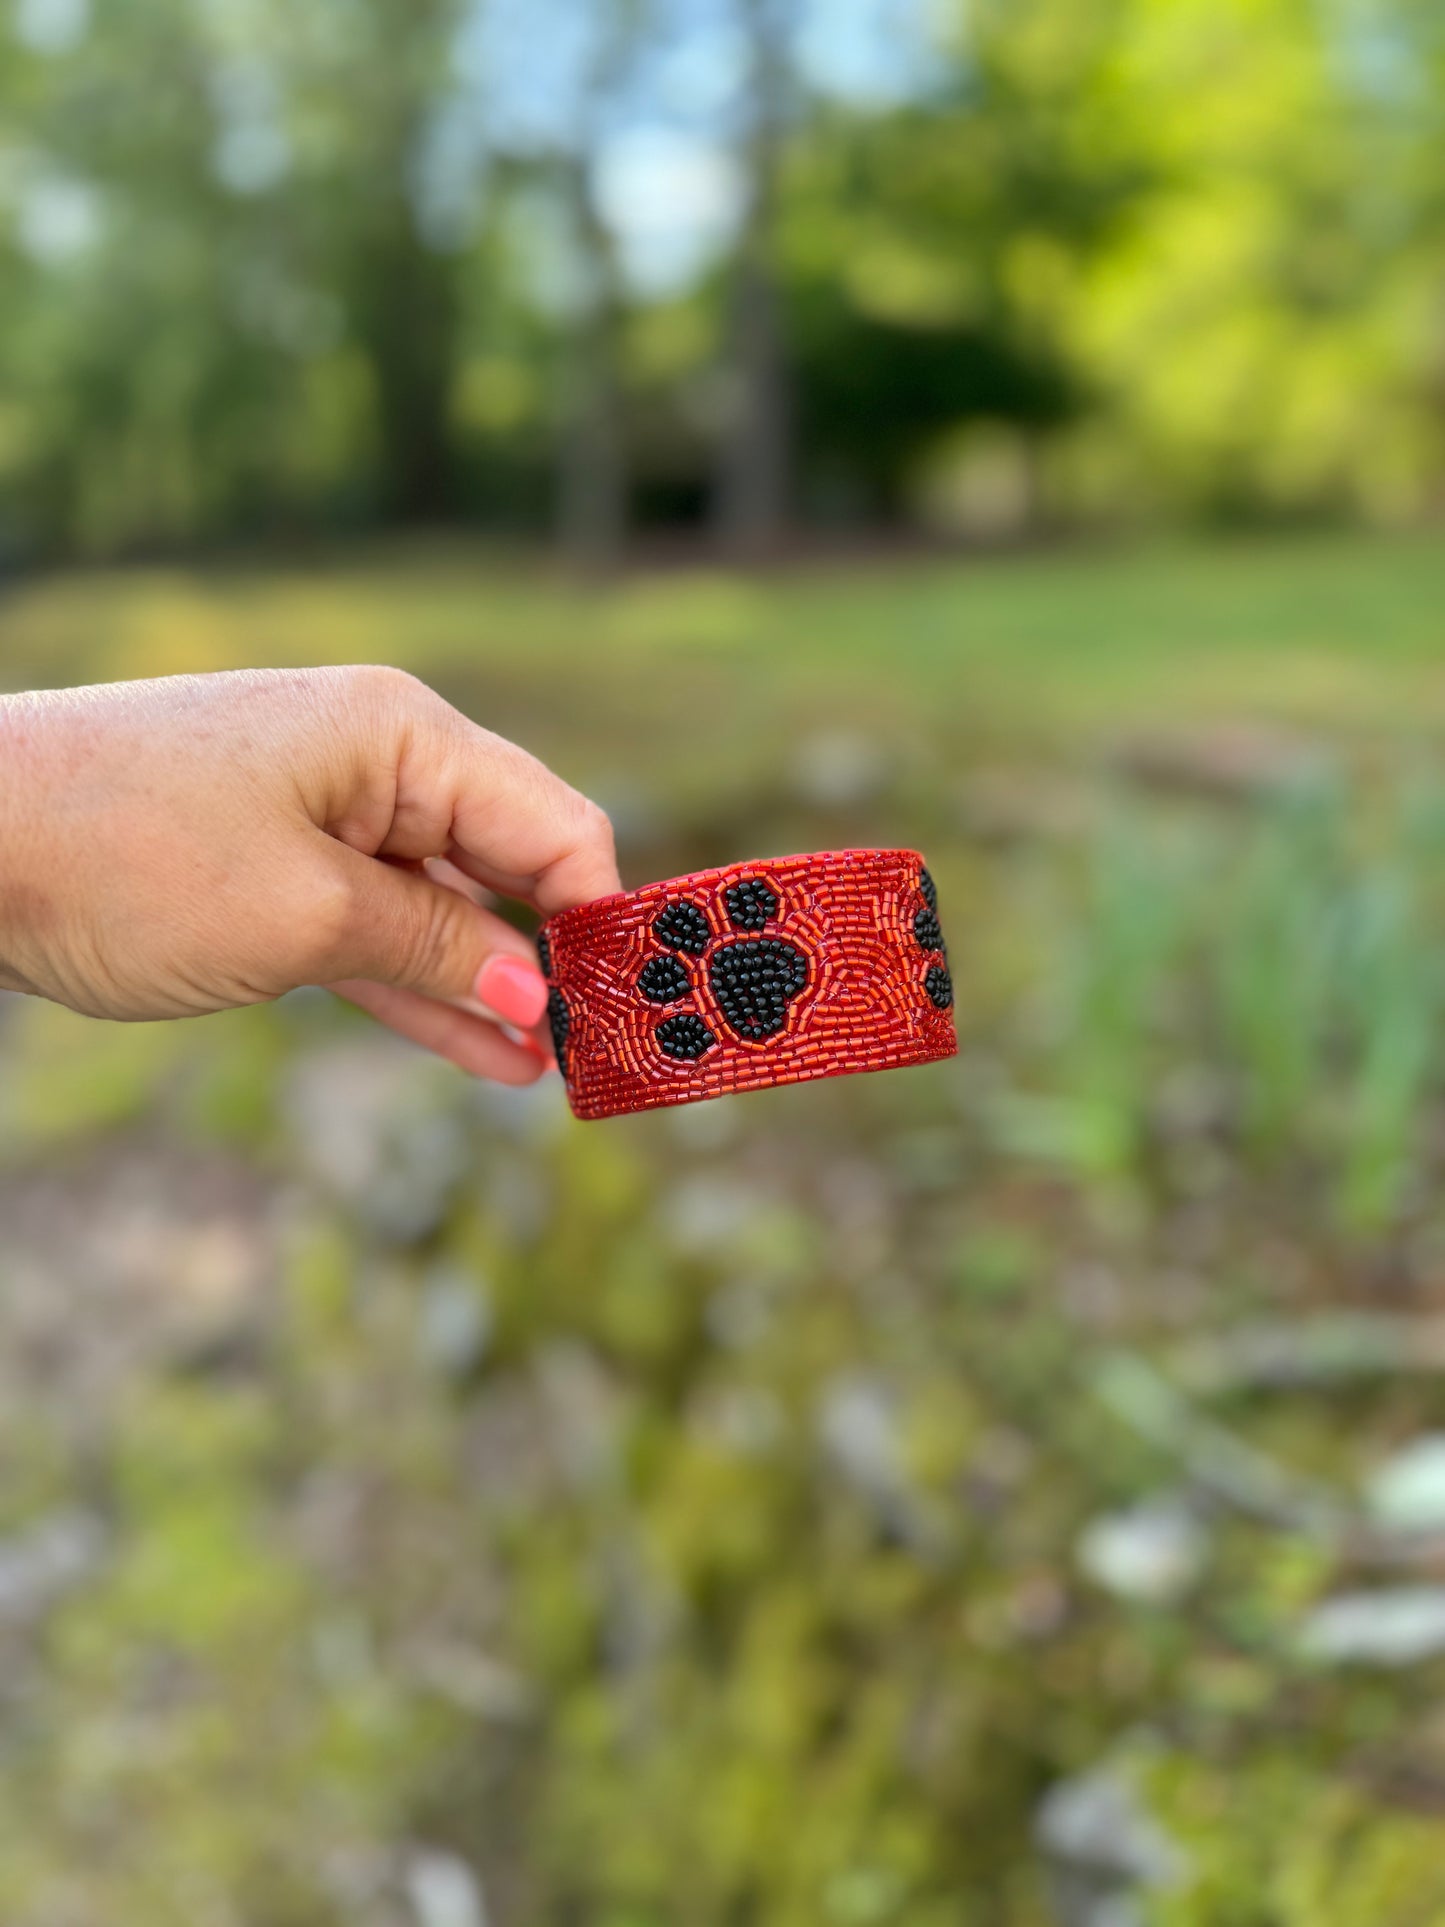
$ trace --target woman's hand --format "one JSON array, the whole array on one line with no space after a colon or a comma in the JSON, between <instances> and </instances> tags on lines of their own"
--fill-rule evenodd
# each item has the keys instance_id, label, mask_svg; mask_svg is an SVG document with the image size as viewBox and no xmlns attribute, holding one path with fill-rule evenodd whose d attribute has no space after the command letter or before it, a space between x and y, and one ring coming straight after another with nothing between
<instances>
[{"instance_id":1,"label":"woman's hand","mask_svg":"<svg viewBox=\"0 0 1445 1927\"><path fill-rule=\"evenodd\" d=\"M474 1074L525 1084L546 1068L551 1051L535 1037L547 996L531 944L499 917L425 871L429 859L445 859L467 879L549 913L620 889L610 827L604 813L517 746L473 724L411 676L384 667L184 677L0 699L0 986L40 994L93 1016L128 1019L172 1018L268 1000L300 985L322 983Z\"/></svg>"}]
</instances>

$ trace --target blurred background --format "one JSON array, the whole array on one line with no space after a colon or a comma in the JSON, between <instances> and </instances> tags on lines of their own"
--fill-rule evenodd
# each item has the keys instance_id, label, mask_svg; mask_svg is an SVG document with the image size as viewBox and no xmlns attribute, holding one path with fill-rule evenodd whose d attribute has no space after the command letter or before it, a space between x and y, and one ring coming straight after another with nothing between
<instances>
[{"instance_id":1,"label":"blurred background","mask_svg":"<svg viewBox=\"0 0 1445 1927\"><path fill-rule=\"evenodd\" d=\"M0 689L262 663L398 660L607 803L632 884L698 864L854 842L918 845L936 874L959 995L956 1063L577 1127L557 1086L501 1093L431 1063L316 994L187 1026L105 1027L0 998L0 1916L25 1927L1439 1927L1445 1910L1445 303L1445 11L1438 0L162 0L5 0L0 10Z\"/></svg>"}]
</instances>

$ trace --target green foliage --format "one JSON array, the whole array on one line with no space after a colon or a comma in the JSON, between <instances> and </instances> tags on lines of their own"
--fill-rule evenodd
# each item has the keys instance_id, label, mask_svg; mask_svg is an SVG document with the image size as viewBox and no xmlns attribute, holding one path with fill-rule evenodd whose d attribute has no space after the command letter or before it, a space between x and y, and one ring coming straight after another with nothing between
<instances>
[{"instance_id":1,"label":"green foliage","mask_svg":"<svg viewBox=\"0 0 1445 1927\"><path fill-rule=\"evenodd\" d=\"M1145 1185L1185 1169L1201 1142L1225 1134L1248 1162L1325 1174L1342 1229L1378 1229L1418 1203L1427 1176L1418 1163L1439 1079L1438 1012L1442 986L1434 846L1418 827L1439 817L1433 792L1389 812L1363 850L1345 832L1357 815L1329 788L1267 806L1254 821L1215 833L1178 822L1108 829L1086 859L1087 893L1082 921L1072 891L1055 900L1032 945L1043 964L1041 996L1048 1014L1037 1081L1000 1099L996 1119L1004 1142L1017 1151L1063 1163L1097 1178L1124 1177ZM1186 1117L1171 1122L1171 1077Z\"/></svg>"},{"instance_id":2,"label":"green foliage","mask_svg":"<svg viewBox=\"0 0 1445 1927\"><path fill-rule=\"evenodd\" d=\"M539 0L531 64L478 54L510 11L497 0L320 0L300 10L265 0L94 0L68 32L14 7L0 29L0 535L7 553L104 555L298 531L461 519L534 533L586 497L601 517L693 523L706 511L734 368L728 314L741 240L724 238L680 288L626 280L617 215L601 191L611 139L673 121L667 54L713 63L704 15L664 5L586 8L595 47L564 0ZM1098 521L1312 516L1405 523L1437 501L1445 455L1435 393L1442 65L1434 9L1423 0L1338 8L1319 0L1017 0L934 10L915 86L868 104L788 87L768 242L801 512L816 522L916 518L990 536ZM553 134L518 134L532 92L565 86L570 49L587 74ZM736 99L700 128L718 164L743 164Z\"/></svg>"},{"instance_id":3,"label":"green foliage","mask_svg":"<svg viewBox=\"0 0 1445 1927\"><path fill-rule=\"evenodd\" d=\"M1243 1773L1205 1768L1181 1756L1156 1771L1154 1790L1179 1837L1202 1853L1202 1878L1160 1904L1154 1917L1162 1927L1303 1927L1328 1920L1332 1927L1362 1927L1385 1920L1427 1927L1445 1917L1445 1885L1438 1854L1438 1821L1427 1815L1388 1813L1362 1789L1341 1785L1323 1792L1316 1778L1285 1753L1264 1756Z\"/></svg>"}]
</instances>

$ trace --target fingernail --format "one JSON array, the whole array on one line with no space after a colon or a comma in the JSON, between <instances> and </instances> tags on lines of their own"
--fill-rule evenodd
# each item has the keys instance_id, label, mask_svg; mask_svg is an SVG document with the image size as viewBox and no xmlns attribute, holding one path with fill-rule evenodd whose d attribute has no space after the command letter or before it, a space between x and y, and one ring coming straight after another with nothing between
<instances>
[{"instance_id":1,"label":"fingernail","mask_svg":"<svg viewBox=\"0 0 1445 1927\"><path fill-rule=\"evenodd\" d=\"M476 997L504 1021L525 1029L537 1023L546 1010L548 998L547 984L536 966L517 957L498 955L489 959L479 973L476 984Z\"/></svg>"}]
</instances>

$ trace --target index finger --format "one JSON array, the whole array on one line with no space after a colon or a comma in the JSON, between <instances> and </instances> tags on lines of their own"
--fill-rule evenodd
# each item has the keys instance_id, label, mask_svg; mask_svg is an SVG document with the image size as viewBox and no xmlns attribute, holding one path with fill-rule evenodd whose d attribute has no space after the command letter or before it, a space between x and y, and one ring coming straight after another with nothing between
<instances>
[{"instance_id":1,"label":"index finger","mask_svg":"<svg viewBox=\"0 0 1445 1927\"><path fill-rule=\"evenodd\" d=\"M525 750L475 725L468 725L453 770L450 859L470 877L506 895L529 901L545 916L622 890L611 823L604 811Z\"/></svg>"}]
</instances>

